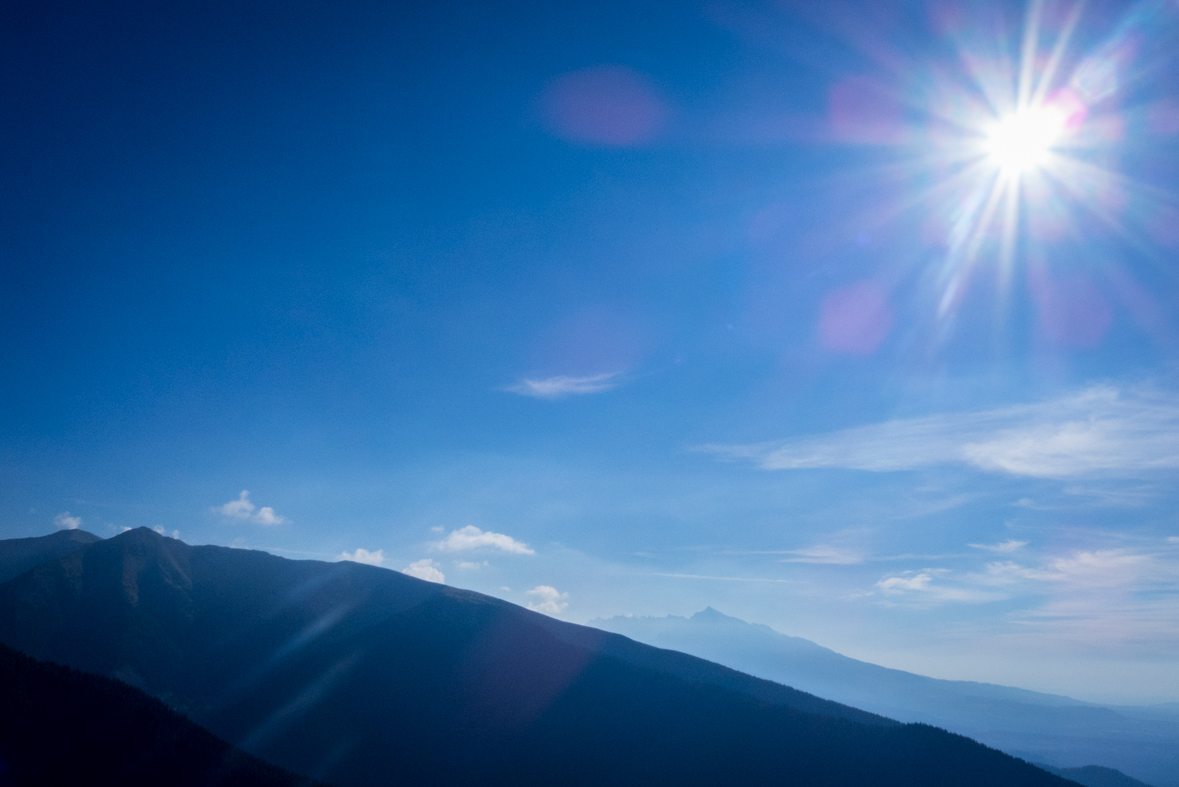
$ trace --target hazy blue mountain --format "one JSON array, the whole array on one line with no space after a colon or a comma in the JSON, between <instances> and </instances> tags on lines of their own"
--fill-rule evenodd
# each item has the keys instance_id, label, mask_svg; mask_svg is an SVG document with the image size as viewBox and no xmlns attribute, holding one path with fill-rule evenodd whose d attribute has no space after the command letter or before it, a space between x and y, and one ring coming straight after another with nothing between
<instances>
[{"instance_id":1,"label":"hazy blue mountain","mask_svg":"<svg viewBox=\"0 0 1179 787\"><path fill-rule=\"evenodd\" d=\"M4 540L0 540L0 582L7 581L48 560L62 557L102 539L81 529L59 531L47 536Z\"/></svg>"},{"instance_id":2,"label":"hazy blue mountain","mask_svg":"<svg viewBox=\"0 0 1179 787\"><path fill-rule=\"evenodd\" d=\"M229 745L145 693L122 682L39 661L0 644L0 784L27 787L74 785L201 787L312 787L312 782L272 766Z\"/></svg>"},{"instance_id":3,"label":"hazy blue mountain","mask_svg":"<svg viewBox=\"0 0 1179 787\"><path fill-rule=\"evenodd\" d=\"M1130 777L1115 769L1093 765L1080 767L1062 768L1037 763L1038 766L1086 787L1151 787L1145 783Z\"/></svg>"},{"instance_id":4,"label":"hazy blue mountain","mask_svg":"<svg viewBox=\"0 0 1179 787\"><path fill-rule=\"evenodd\" d=\"M849 658L804 639L784 635L764 625L751 624L709 608L688 618L670 616L662 618L622 617L591 621L591 625L656 646L682 651L808 692L906 722L923 722L959 733L1026 759L1061 766L1100 765L1124 771L1157 787L1179 787L1179 714L1169 707L1133 708L1107 708L1060 696L989 684L934 679Z\"/></svg>"},{"instance_id":5,"label":"hazy blue mountain","mask_svg":"<svg viewBox=\"0 0 1179 787\"><path fill-rule=\"evenodd\" d=\"M503 601L365 565L286 560L261 552L186 545L140 528L48 562L0 586L0 640L42 658L134 682L173 705L232 744L289 769L349 787L365 785L800 784L817 787L917 787L1064 786L1066 780L973 741L924 725L905 725L764 681L684 654L655 649L600 630L563 623Z\"/></svg>"}]
</instances>

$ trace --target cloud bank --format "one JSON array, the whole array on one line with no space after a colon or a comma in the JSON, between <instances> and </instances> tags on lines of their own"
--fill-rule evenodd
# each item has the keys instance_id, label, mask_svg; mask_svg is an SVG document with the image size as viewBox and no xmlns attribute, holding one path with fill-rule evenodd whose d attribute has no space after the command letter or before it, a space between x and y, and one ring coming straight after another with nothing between
<instances>
[{"instance_id":1,"label":"cloud bank","mask_svg":"<svg viewBox=\"0 0 1179 787\"><path fill-rule=\"evenodd\" d=\"M949 603L1015 602L1023 608L1004 612L1006 619L1017 624L1020 633L1047 632L1057 639L1105 649L1126 644L1157 647L1165 653L1179 646L1179 632L1173 624L1179 617L1179 539L1171 538L1139 539L1136 544L1067 550L1018 561L1007 555L972 571L957 571L946 568L928 568L885 575L870 591L858 597L875 596L887 604L924 608Z\"/></svg>"},{"instance_id":2,"label":"cloud bank","mask_svg":"<svg viewBox=\"0 0 1179 787\"><path fill-rule=\"evenodd\" d=\"M435 561L428 559L422 559L411 564L401 571L403 573L416 578L431 582L440 583L445 583L445 577Z\"/></svg>"},{"instance_id":3,"label":"cloud bank","mask_svg":"<svg viewBox=\"0 0 1179 787\"><path fill-rule=\"evenodd\" d=\"M492 548L508 553L533 555L534 551L525 544L502 533L486 532L475 526L468 526L452 531L446 538L432 545L441 551L456 552L485 548Z\"/></svg>"},{"instance_id":4,"label":"cloud bank","mask_svg":"<svg viewBox=\"0 0 1179 787\"><path fill-rule=\"evenodd\" d=\"M746 445L710 445L699 448L728 459L749 460L766 469L844 468L880 472L900 471L956 462L985 471L1044 478L1126 475L1146 471L1179 469L1179 397L1142 389L1123 391L1111 386L1096 386L1076 395L1040 403L976 412L896 420L803 439Z\"/></svg>"},{"instance_id":5,"label":"cloud bank","mask_svg":"<svg viewBox=\"0 0 1179 787\"><path fill-rule=\"evenodd\" d=\"M244 520L249 520L262 525L279 525L288 521L285 517L276 514L272 507L265 506L255 511L256 507L249 499L249 490L242 490L238 498L220 506L214 507L213 511L227 517Z\"/></svg>"},{"instance_id":6,"label":"cloud bank","mask_svg":"<svg viewBox=\"0 0 1179 787\"><path fill-rule=\"evenodd\" d=\"M582 377L558 376L541 379L526 379L503 390L535 398L554 399L572 395L582 395L603 392L611 389L619 385L618 373L609 373Z\"/></svg>"}]
</instances>

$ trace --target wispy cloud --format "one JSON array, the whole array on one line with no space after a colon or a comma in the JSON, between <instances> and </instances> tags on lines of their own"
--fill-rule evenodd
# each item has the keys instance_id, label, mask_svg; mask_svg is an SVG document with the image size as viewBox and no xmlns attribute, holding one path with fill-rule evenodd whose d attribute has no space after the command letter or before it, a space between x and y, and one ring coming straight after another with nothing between
<instances>
[{"instance_id":1,"label":"wispy cloud","mask_svg":"<svg viewBox=\"0 0 1179 787\"><path fill-rule=\"evenodd\" d=\"M1011 539L1010 540L992 545L971 543L967 545L973 548L998 553L1012 553L1027 545L1028 542Z\"/></svg>"},{"instance_id":2,"label":"wispy cloud","mask_svg":"<svg viewBox=\"0 0 1179 787\"><path fill-rule=\"evenodd\" d=\"M468 526L452 531L445 539L434 543L434 547L442 551L455 552L473 550L483 548L490 548L509 553L531 555L536 553L525 544L505 534L484 531L474 526Z\"/></svg>"},{"instance_id":3,"label":"wispy cloud","mask_svg":"<svg viewBox=\"0 0 1179 787\"><path fill-rule=\"evenodd\" d=\"M1001 593L942 582L941 579L950 573L943 569L926 569L919 571L910 571L886 577L877 582L875 586L883 595L892 597L906 595L920 604L935 602L984 603L1004 598Z\"/></svg>"},{"instance_id":4,"label":"wispy cloud","mask_svg":"<svg viewBox=\"0 0 1179 787\"><path fill-rule=\"evenodd\" d=\"M375 566L383 566L385 558L384 559L383 550L379 549L373 552L358 547L353 553L343 552L337 556L338 560L355 562Z\"/></svg>"},{"instance_id":5,"label":"wispy cloud","mask_svg":"<svg viewBox=\"0 0 1179 787\"><path fill-rule=\"evenodd\" d=\"M286 517L276 514L273 508L269 506L264 506L256 510L255 506L249 499L249 490L242 490L238 498L222 505L214 507L213 511L227 517L244 520L248 520L267 526L283 524L289 521Z\"/></svg>"},{"instance_id":6,"label":"wispy cloud","mask_svg":"<svg viewBox=\"0 0 1179 787\"><path fill-rule=\"evenodd\" d=\"M650 576L685 579L693 579L738 582L764 582L773 583L796 584L796 580L776 578L710 575L687 573L655 572L644 572L633 574L637 576Z\"/></svg>"},{"instance_id":7,"label":"wispy cloud","mask_svg":"<svg viewBox=\"0 0 1179 787\"><path fill-rule=\"evenodd\" d=\"M518 383L505 388L504 390L522 395L536 398L553 399L574 395L582 395L603 392L616 387L620 384L619 373L615 372L582 377L566 376L557 376L541 379L523 379Z\"/></svg>"},{"instance_id":8,"label":"wispy cloud","mask_svg":"<svg viewBox=\"0 0 1179 787\"><path fill-rule=\"evenodd\" d=\"M431 582L440 583L445 583L445 577L435 561L428 559L423 559L410 564L401 573L420 579Z\"/></svg>"},{"instance_id":9,"label":"wispy cloud","mask_svg":"<svg viewBox=\"0 0 1179 787\"><path fill-rule=\"evenodd\" d=\"M862 563L864 559L863 555L857 550L820 544L802 550L787 550L782 553L792 557L783 558L783 562L841 565L850 565Z\"/></svg>"},{"instance_id":10,"label":"wispy cloud","mask_svg":"<svg viewBox=\"0 0 1179 787\"><path fill-rule=\"evenodd\" d=\"M992 561L974 571L955 571L945 568L930 568L887 575L876 582L871 591L857 594L860 598L875 596L888 605L904 605L921 608L944 603L1010 602L1019 606L1005 615L1023 634L1038 631L1093 647L1111 648L1127 642L1150 643L1165 650L1179 645L1179 632L1173 624L1179 613L1179 538L1168 537L1115 548L1076 549L1026 561L1008 559Z\"/></svg>"},{"instance_id":11,"label":"wispy cloud","mask_svg":"<svg viewBox=\"0 0 1179 787\"><path fill-rule=\"evenodd\" d=\"M55 516L53 521L58 528L67 529L78 529L82 523L82 517L72 516L68 510Z\"/></svg>"},{"instance_id":12,"label":"wispy cloud","mask_svg":"<svg viewBox=\"0 0 1179 787\"><path fill-rule=\"evenodd\" d=\"M528 609L551 615L557 615L569 606L566 600L568 596L567 592L562 593L552 586L540 585L535 588L525 592L529 595L535 596L537 600L527 604Z\"/></svg>"},{"instance_id":13,"label":"wispy cloud","mask_svg":"<svg viewBox=\"0 0 1179 787\"><path fill-rule=\"evenodd\" d=\"M985 411L896 420L803 439L746 445L708 445L700 448L729 459L749 459L765 469L842 468L882 472L908 470L940 464L963 463L987 471L1043 478L1059 478L1139 473L1148 470L1179 470L1179 397L1142 388L1125 391L1109 386L1097 386L1076 395L1031 405L1021 405Z\"/></svg>"}]
</instances>

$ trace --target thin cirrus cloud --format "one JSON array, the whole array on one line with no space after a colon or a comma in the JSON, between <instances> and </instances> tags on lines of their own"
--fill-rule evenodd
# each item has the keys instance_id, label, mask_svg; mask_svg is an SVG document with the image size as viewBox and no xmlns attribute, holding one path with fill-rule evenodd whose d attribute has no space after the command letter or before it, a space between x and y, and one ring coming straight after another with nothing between
<instances>
[{"instance_id":1,"label":"thin cirrus cloud","mask_svg":"<svg viewBox=\"0 0 1179 787\"><path fill-rule=\"evenodd\" d=\"M257 508L249 499L249 490L242 490L238 498L222 505L214 507L213 511L229 518L252 521L259 524L269 526L283 524L289 521L286 517L276 514L273 508L268 506Z\"/></svg>"},{"instance_id":2,"label":"thin cirrus cloud","mask_svg":"<svg viewBox=\"0 0 1179 787\"><path fill-rule=\"evenodd\" d=\"M709 445L698 448L728 459L752 461L764 469L844 468L880 472L901 471L942 464L961 463L985 471L1044 478L1084 477L1179 469L1179 397L1146 389L1121 390L1111 386L1096 386L1078 394L1040 403L974 412L895 420L803 439L746 445Z\"/></svg>"},{"instance_id":3,"label":"thin cirrus cloud","mask_svg":"<svg viewBox=\"0 0 1179 787\"><path fill-rule=\"evenodd\" d=\"M908 596L908 600L920 603L952 602L969 603L981 603L999 600L1004 597L998 592L970 587L944 584L938 580L949 572L937 569L927 569L919 571L910 571L887 577L876 583L876 587L885 597Z\"/></svg>"},{"instance_id":4,"label":"thin cirrus cloud","mask_svg":"<svg viewBox=\"0 0 1179 787\"><path fill-rule=\"evenodd\" d=\"M448 552L457 552L488 548L514 554L532 555L536 553L525 544L505 534L484 531L475 526L466 526L451 532L446 538L433 544L434 548Z\"/></svg>"},{"instance_id":5,"label":"thin cirrus cloud","mask_svg":"<svg viewBox=\"0 0 1179 787\"><path fill-rule=\"evenodd\" d=\"M580 377L570 376L557 376L540 379L524 379L517 383L502 390L534 398L547 399L557 399L569 396L593 394L608 391L618 386L621 381L617 372Z\"/></svg>"},{"instance_id":6,"label":"thin cirrus cloud","mask_svg":"<svg viewBox=\"0 0 1179 787\"><path fill-rule=\"evenodd\" d=\"M987 544L967 544L972 548L997 553L1007 554L1015 552L1027 545L1028 542L1011 539L1004 542L989 545Z\"/></svg>"},{"instance_id":7,"label":"thin cirrus cloud","mask_svg":"<svg viewBox=\"0 0 1179 787\"><path fill-rule=\"evenodd\" d=\"M1160 648L1160 652L1171 652L1179 643L1179 632L1173 627L1179 608L1179 543L1168 538L1125 546L1082 549L1046 555L1037 560L1018 562L1009 556L988 563L978 571L960 572L944 568L929 568L892 574L876 582L872 592L857 594L861 597L874 596L889 605L911 605L919 608L948 603L977 604L1000 601L1016 606L1007 613L1027 633L1038 631L1093 647L1110 648L1131 641Z\"/></svg>"},{"instance_id":8,"label":"thin cirrus cloud","mask_svg":"<svg viewBox=\"0 0 1179 787\"><path fill-rule=\"evenodd\" d=\"M808 548L797 550L789 550L782 553L791 556L782 559L782 562L793 563L804 563L834 565L852 565L861 563L865 560L860 552L845 548L819 544Z\"/></svg>"}]
</instances>

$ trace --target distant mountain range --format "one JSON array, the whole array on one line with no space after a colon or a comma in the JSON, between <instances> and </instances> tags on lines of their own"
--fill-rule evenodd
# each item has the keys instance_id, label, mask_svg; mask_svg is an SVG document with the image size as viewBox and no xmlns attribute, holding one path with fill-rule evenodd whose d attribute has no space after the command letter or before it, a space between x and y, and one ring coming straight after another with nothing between
<instances>
[{"instance_id":1,"label":"distant mountain range","mask_svg":"<svg viewBox=\"0 0 1179 787\"><path fill-rule=\"evenodd\" d=\"M1087 787L1151 787L1140 781L1132 778L1115 769L1092 765L1088 766L1065 768L1060 768L1044 764L1038 762L1037 766Z\"/></svg>"},{"instance_id":2,"label":"distant mountain range","mask_svg":"<svg viewBox=\"0 0 1179 787\"><path fill-rule=\"evenodd\" d=\"M640 644L621 636L558 621L494 598L418 580L389 570L347 562L291 561L256 551L190 546L141 528L53 557L0 585L0 641L27 653L141 687L232 744L281 767L344 787L375 785L625 785L804 784L810 787L1063 787L1071 782L971 740L922 724L903 724L692 657Z\"/></svg>"},{"instance_id":3,"label":"distant mountain range","mask_svg":"<svg viewBox=\"0 0 1179 787\"><path fill-rule=\"evenodd\" d=\"M0 644L0 785L27 787L60 787L64 785L109 785L119 787L315 787L313 782L278 769L233 747L141 691L121 682L38 661Z\"/></svg>"},{"instance_id":4,"label":"distant mountain range","mask_svg":"<svg viewBox=\"0 0 1179 787\"><path fill-rule=\"evenodd\" d=\"M922 722L957 732L1030 761L1062 766L1098 765L1117 769L1157 787L1179 787L1179 709L1167 705L1142 708L1108 708L1059 696L982 683L934 679L849 658L807 640L782 634L764 625L751 624L709 608L690 617L621 617L591 621L590 625L655 646L690 653L742 671L905 722Z\"/></svg>"}]
</instances>

